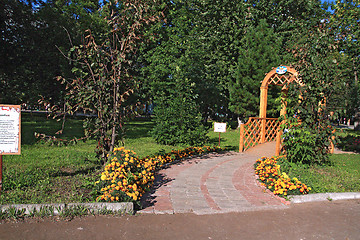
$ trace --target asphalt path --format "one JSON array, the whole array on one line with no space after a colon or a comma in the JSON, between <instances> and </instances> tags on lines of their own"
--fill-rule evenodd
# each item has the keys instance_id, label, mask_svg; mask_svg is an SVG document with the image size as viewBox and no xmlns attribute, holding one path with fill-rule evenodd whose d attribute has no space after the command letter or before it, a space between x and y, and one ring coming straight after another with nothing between
<instances>
[{"instance_id":1,"label":"asphalt path","mask_svg":"<svg viewBox=\"0 0 360 240\"><path fill-rule=\"evenodd\" d=\"M289 208L283 209L264 210L235 213L204 215L188 214L145 214L130 216L113 217L105 216L95 216L78 218L68 221L53 219L33 219L20 222L7 222L0 224L0 239L8 240L15 239L99 239L103 240L118 239L170 239L174 240L181 239L287 239L301 240L310 239L336 239L351 240L360 239L360 200L333 201L292 204Z\"/></svg>"}]
</instances>

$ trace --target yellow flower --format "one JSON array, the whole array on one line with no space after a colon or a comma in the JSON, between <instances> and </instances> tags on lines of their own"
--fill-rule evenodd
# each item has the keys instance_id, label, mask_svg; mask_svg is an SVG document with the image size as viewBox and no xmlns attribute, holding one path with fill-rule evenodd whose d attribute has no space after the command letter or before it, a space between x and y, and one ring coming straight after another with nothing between
<instances>
[{"instance_id":1,"label":"yellow flower","mask_svg":"<svg viewBox=\"0 0 360 240\"><path fill-rule=\"evenodd\" d=\"M101 180L104 181L108 178L104 175L101 175Z\"/></svg>"}]
</instances>

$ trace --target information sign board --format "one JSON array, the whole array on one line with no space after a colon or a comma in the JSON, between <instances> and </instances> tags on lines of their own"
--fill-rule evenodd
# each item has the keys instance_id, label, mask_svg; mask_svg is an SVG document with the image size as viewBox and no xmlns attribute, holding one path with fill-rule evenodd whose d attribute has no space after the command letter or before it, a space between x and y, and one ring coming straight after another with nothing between
<instances>
[{"instance_id":1,"label":"information sign board","mask_svg":"<svg viewBox=\"0 0 360 240\"><path fill-rule=\"evenodd\" d=\"M223 132L226 132L226 123L222 123L216 122L214 124L214 132L221 132L219 133Z\"/></svg>"},{"instance_id":2,"label":"information sign board","mask_svg":"<svg viewBox=\"0 0 360 240\"><path fill-rule=\"evenodd\" d=\"M21 151L21 109L20 105L0 105L0 155L19 155Z\"/></svg>"}]
</instances>

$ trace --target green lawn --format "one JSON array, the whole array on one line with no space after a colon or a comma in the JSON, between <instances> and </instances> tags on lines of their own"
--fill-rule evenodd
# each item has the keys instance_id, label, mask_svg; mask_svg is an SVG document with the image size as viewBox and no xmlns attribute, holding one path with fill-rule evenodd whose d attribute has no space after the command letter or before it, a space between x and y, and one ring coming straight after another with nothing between
<instances>
[{"instance_id":1,"label":"green lawn","mask_svg":"<svg viewBox=\"0 0 360 240\"><path fill-rule=\"evenodd\" d=\"M323 165L316 165L308 167L302 166L293 167L287 169L288 174L292 177L296 177L306 184L312 188L311 194L312 193L339 192L360 192L360 154L332 154L330 157L330 163Z\"/></svg>"}]
</instances>

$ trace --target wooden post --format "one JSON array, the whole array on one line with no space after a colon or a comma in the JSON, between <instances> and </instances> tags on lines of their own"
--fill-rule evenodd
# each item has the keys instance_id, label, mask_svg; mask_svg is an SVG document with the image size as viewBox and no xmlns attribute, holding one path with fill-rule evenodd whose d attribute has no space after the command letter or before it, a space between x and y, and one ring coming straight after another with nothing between
<instances>
[{"instance_id":1,"label":"wooden post","mask_svg":"<svg viewBox=\"0 0 360 240\"><path fill-rule=\"evenodd\" d=\"M261 134L260 143L264 143L265 142L266 132L266 118L262 118L261 121Z\"/></svg>"},{"instance_id":2,"label":"wooden post","mask_svg":"<svg viewBox=\"0 0 360 240\"><path fill-rule=\"evenodd\" d=\"M266 128L266 118L267 104L268 86L261 86L260 89L260 109L259 116L261 119L260 139L260 143L264 143L265 142Z\"/></svg>"},{"instance_id":3,"label":"wooden post","mask_svg":"<svg viewBox=\"0 0 360 240\"><path fill-rule=\"evenodd\" d=\"M220 148L220 144L221 134L220 136L221 133L219 131L219 146Z\"/></svg>"},{"instance_id":4,"label":"wooden post","mask_svg":"<svg viewBox=\"0 0 360 240\"><path fill-rule=\"evenodd\" d=\"M244 148L244 124L241 124L240 127L240 139L239 148L239 152L242 152Z\"/></svg>"},{"instance_id":5,"label":"wooden post","mask_svg":"<svg viewBox=\"0 0 360 240\"><path fill-rule=\"evenodd\" d=\"M266 118L267 102L267 96L268 90L268 86L261 86L260 89L260 108L259 117L262 118Z\"/></svg>"},{"instance_id":6,"label":"wooden post","mask_svg":"<svg viewBox=\"0 0 360 240\"><path fill-rule=\"evenodd\" d=\"M335 147L333 141L334 139L335 141L335 136L332 136L330 142L330 153L333 154L334 152Z\"/></svg>"}]
</instances>

